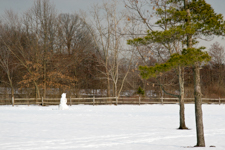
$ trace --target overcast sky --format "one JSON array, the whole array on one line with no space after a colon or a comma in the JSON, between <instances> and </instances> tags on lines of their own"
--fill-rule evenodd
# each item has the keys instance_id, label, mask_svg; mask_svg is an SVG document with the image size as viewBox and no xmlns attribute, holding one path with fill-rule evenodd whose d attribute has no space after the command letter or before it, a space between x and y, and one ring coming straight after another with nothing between
<instances>
[{"instance_id":1,"label":"overcast sky","mask_svg":"<svg viewBox=\"0 0 225 150\"><path fill-rule=\"evenodd\" d=\"M49 0L54 3L58 12L61 13L72 13L77 12L80 10L88 11L93 3L102 3L102 0ZM0 0L0 15L3 15L5 10L10 9L14 11L14 12L21 13L26 11L33 6L33 4L35 0ZM215 11L215 12L223 14L224 17L225 15L225 0L207 0L205 1L211 4ZM218 39L213 40L215 41L209 42L202 42L201 45L207 46L207 47ZM219 38L219 42L225 47L225 40L220 40ZM107 0L109 1L111 0Z\"/></svg>"},{"instance_id":2,"label":"overcast sky","mask_svg":"<svg viewBox=\"0 0 225 150\"><path fill-rule=\"evenodd\" d=\"M78 12L80 10L85 10L85 11L89 10L91 5L94 3L100 3L103 1L101 0L49 0L55 4L57 10L62 13L72 13L76 11ZM0 0L0 14L3 14L5 9L11 9L19 13L27 10L32 7L35 0Z\"/></svg>"},{"instance_id":3,"label":"overcast sky","mask_svg":"<svg viewBox=\"0 0 225 150\"><path fill-rule=\"evenodd\" d=\"M93 3L100 3L103 1L101 0L49 0L55 3L54 4L59 12L72 12L79 11L79 9L86 10L88 10ZM5 9L11 9L19 13L20 12L26 11L28 9L33 5L34 0L0 0L0 14L3 14ZM224 16L225 14L225 0L205 0L210 4L211 4L217 13L222 13Z\"/></svg>"}]
</instances>

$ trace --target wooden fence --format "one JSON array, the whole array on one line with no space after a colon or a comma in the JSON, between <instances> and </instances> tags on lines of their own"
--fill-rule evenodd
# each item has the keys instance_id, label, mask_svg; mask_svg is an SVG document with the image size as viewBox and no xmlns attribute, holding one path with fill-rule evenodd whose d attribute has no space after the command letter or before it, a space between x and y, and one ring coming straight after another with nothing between
<instances>
[{"instance_id":1,"label":"wooden fence","mask_svg":"<svg viewBox=\"0 0 225 150\"><path fill-rule=\"evenodd\" d=\"M70 105L77 105L81 104L88 105L112 105L131 104L135 105L148 104L175 104L179 103L179 102L178 98L153 98L139 97L135 98L123 97L118 98L116 97L101 97L81 98L73 98L69 97L71 98L67 98L67 104ZM14 98L10 99L0 99L0 105L13 105L11 106L18 105L40 105L44 106L49 105L59 105L60 103L60 98ZM225 98L202 98L202 103L205 104L220 104L225 103ZM185 103L194 103L194 98L184 98Z\"/></svg>"}]
</instances>

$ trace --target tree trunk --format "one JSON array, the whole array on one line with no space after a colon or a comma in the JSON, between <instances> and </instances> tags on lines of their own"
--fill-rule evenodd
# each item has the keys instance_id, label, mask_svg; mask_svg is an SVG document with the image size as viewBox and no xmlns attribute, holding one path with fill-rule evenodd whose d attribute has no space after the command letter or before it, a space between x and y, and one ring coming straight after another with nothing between
<instances>
[{"instance_id":1,"label":"tree trunk","mask_svg":"<svg viewBox=\"0 0 225 150\"><path fill-rule=\"evenodd\" d=\"M14 89L15 88L11 87L11 97L14 98Z\"/></svg>"},{"instance_id":2,"label":"tree trunk","mask_svg":"<svg viewBox=\"0 0 225 150\"><path fill-rule=\"evenodd\" d=\"M117 84L113 84L115 85L114 92L114 97L117 97L118 96L117 91Z\"/></svg>"},{"instance_id":3,"label":"tree trunk","mask_svg":"<svg viewBox=\"0 0 225 150\"><path fill-rule=\"evenodd\" d=\"M161 76L159 81L158 79L158 81L160 85L161 91L161 95L163 95L163 93L179 98L179 103L180 107L179 114L180 125L178 129L189 129L186 127L185 120L185 113L184 98L184 75L182 69L182 68L180 65L177 70L178 70L177 74L179 79L179 95L174 95L176 94L169 93L166 91L165 90L161 84Z\"/></svg>"},{"instance_id":4,"label":"tree trunk","mask_svg":"<svg viewBox=\"0 0 225 150\"><path fill-rule=\"evenodd\" d=\"M107 73L107 97L110 97L110 80L109 73Z\"/></svg>"},{"instance_id":5,"label":"tree trunk","mask_svg":"<svg viewBox=\"0 0 225 150\"><path fill-rule=\"evenodd\" d=\"M43 91L44 89L43 96L45 99L46 97L46 90L47 92L46 82L47 78L46 80L47 76L47 71L46 67L47 69L46 62L44 59L44 84L43 82L44 86L43 84L44 88Z\"/></svg>"},{"instance_id":6,"label":"tree trunk","mask_svg":"<svg viewBox=\"0 0 225 150\"><path fill-rule=\"evenodd\" d=\"M202 107L201 94L200 77L200 68L198 63L195 63L193 70L194 74L194 88L195 104L195 112L196 126L197 142L196 148L197 147L205 147L204 133L203 124L203 120Z\"/></svg>"},{"instance_id":7,"label":"tree trunk","mask_svg":"<svg viewBox=\"0 0 225 150\"><path fill-rule=\"evenodd\" d=\"M195 106L195 111L196 125L197 143L196 147L205 147L204 133L203 126L202 109L201 105L202 103L201 98L201 94L200 77L200 67L198 62L195 62L194 67L193 65L194 79L194 88ZM190 10L188 4L189 6L188 0L184 0L184 7L187 13L187 18L186 20L188 25L192 25L191 24L190 20L191 16ZM187 48L192 48L193 41L192 36L191 34L187 34Z\"/></svg>"},{"instance_id":8,"label":"tree trunk","mask_svg":"<svg viewBox=\"0 0 225 150\"><path fill-rule=\"evenodd\" d=\"M146 91L147 91L146 88L147 80L143 79L143 90ZM147 96L147 92L145 92L144 96Z\"/></svg>"},{"instance_id":9,"label":"tree trunk","mask_svg":"<svg viewBox=\"0 0 225 150\"><path fill-rule=\"evenodd\" d=\"M11 97L14 97L14 91L12 78L10 76L9 70L7 73L9 82L10 83L11 91Z\"/></svg>"},{"instance_id":10,"label":"tree trunk","mask_svg":"<svg viewBox=\"0 0 225 150\"><path fill-rule=\"evenodd\" d=\"M186 127L185 120L185 113L184 98L184 78L182 72L183 74L181 66L178 67L179 75L178 73L179 79L179 93L180 91L179 95L179 99L180 111L180 125L178 129L189 129Z\"/></svg>"},{"instance_id":11,"label":"tree trunk","mask_svg":"<svg viewBox=\"0 0 225 150\"><path fill-rule=\"evenodd\" d=\"M36 92L37 98L40 98L40 91L38 86L36 82L32 82L34 83Z\"/></svg>"}]
</instances>

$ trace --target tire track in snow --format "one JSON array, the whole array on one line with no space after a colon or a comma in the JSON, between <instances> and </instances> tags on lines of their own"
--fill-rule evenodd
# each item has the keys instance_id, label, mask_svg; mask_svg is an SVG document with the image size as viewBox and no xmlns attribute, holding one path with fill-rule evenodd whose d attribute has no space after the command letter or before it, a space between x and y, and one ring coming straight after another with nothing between
<instances>
[{"instance_id":1,"label":"tire track in snow","mask_svg":"<svg viewBox=\"0 0 225 150\"><path fill-rule=\"evenodd\" d=\"M155 133L147 133L149 134L143 133L145 134L129 134L115 135L99 136L95 136L84 138L77 138L58 140L38 141L33 142L33 141L28 142L8 143L4 144L0 144L1 148L3 149L24 150L28 149L31 150L44 150L46 149L51 150L63 148L64 149L73 149L90 148L109 147L117 145L135 144L142 143L150 143L159 140L177 138L188 137L188 135L184 136L164 136L166 137L156 136L154 137ZM195 135L189 135L190 137Z\"/></svg>"}]
</instances>

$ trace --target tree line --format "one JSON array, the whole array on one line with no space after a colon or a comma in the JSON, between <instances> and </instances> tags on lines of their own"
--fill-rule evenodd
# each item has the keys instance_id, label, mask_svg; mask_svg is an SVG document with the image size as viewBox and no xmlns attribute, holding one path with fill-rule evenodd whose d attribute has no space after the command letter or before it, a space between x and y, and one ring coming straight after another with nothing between
<instances>
[{"instance_id":1,"label":"tree line","mask_svg":"<svg viewBox=\"0 0 225 150\"><path fill-rule=\"evenodd\" d=\"M152 66L166 62L169 59L172 52L177 50L183 45L176 40L172 46L171 41L155 42L140 45L127 45L127 40L147 35L146 30L153 31L152 24L153 19L163 17L163 11L157 14L163 6L163 0L160 5L155 1L144 2L131 0L124 1L124 10L118 9L119 2L115 1L98 5L93 5L90 13L59 14L52 3L47 0L36 0L32 8L23 14L16 14L12 11L8 10L1 18L0 27L0 47L1 91L4 96L11 92L10 96L22 97L22 95L28 97L52 97L66 91L69 95L78 97L84 93L93 95L98 94L106 96L132 96L136 94L139 88L145 89L145 96L166 96L165 90L175 95L179 90L179 80L176 69L161 73L155 78L143 79L139 74L138 66L143 65ZM201 67L201 80L202 94L206 97L224 97L224 49L217 41L207 50L212 58L210 62ZM184 97L193 97L193 76L191 67L184 67L182 72L184 83ZM157 23L163 29L173 26L167 22ZM140 6L146 3L149 9L148 16L145 9L142 10ZM168 51L168 46L174 47Z\"/></svg>"}]
</instances>

